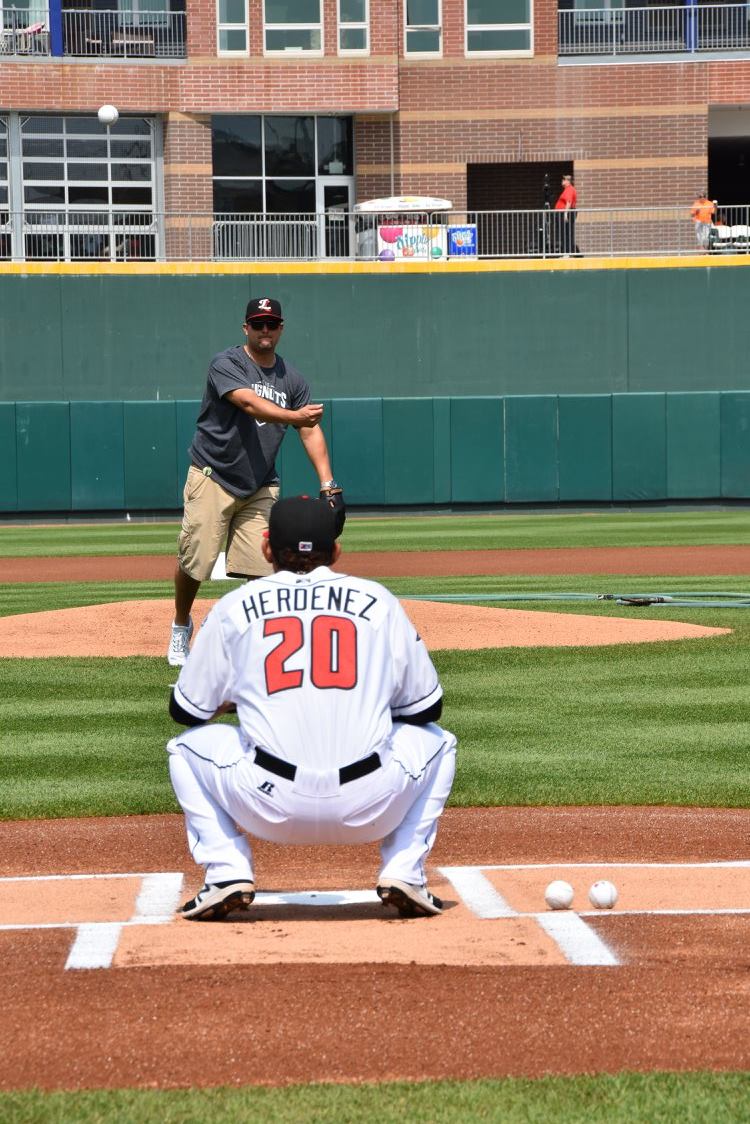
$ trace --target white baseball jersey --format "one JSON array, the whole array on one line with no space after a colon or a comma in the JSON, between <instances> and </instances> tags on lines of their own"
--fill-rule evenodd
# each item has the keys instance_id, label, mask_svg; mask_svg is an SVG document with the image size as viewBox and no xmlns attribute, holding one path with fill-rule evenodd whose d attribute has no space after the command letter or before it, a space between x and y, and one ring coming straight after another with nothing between
<instances>
[{"instance_id":1,"label":"white baseball jersey","mask_svg":"<svg viewBox=\"0 0 750 1124\"><path fill-rule=\"evenodd\" d=\"M393 719L423 712L443 696L437 674L424 644L396 598L379 583L337 573L322 565L306 576L284 571L249 582L223 597L207 616L174 690L175 701L192 716L207 721L223 702L235 702L240 725L249 741L290 762L318 770L332 770L367 755L389 739Z\"/></svg>"}]
</instances>

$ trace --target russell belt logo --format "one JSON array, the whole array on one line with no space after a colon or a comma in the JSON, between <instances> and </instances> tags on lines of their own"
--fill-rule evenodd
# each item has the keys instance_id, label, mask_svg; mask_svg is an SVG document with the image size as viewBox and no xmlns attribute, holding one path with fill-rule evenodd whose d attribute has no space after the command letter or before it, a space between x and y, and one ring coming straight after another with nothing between
<instances>
[{"instance_id":1,"label":"russell belt logo","mask_svg":"<svg viewBox=\"0 0 750 1124\"><path fill-rule=\"evenodd\" d=\"M273 782L265 781L259 787L258 785L258 790L268 795L272 795L275 786Z\"/></svg>"}]
</instances>

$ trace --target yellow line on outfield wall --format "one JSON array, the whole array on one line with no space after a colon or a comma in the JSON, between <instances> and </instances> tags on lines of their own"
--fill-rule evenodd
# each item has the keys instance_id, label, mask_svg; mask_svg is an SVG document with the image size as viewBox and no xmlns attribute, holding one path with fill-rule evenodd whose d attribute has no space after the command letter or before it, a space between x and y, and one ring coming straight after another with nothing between
<instances>
[{"instance_id":1,"label":"yellow line on outfield wall","mask_svg":"<svg viewBox=\"0 0 750 1124\"><path fill-rule=\"evenodd\" d=\"M63 275L94 276L244 275L255 276L265 274L314 275L397 274L574 271L639 269L712 268L750 266L750 254L716 256L710 255L650 257L543 259L471 260L451 259L438 262L427 261L367 262L183 262L99 263L43 262L21 263L0 262L0 275L45 276Z\"/></svg>"}]
</instances>

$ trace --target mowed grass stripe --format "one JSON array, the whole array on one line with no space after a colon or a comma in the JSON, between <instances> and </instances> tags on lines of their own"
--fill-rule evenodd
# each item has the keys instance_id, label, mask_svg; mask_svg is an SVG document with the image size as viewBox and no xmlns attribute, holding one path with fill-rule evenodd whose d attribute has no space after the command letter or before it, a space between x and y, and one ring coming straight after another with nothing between
<instances>
[{"instance_id":1,"label":"mowed grass stripe","mask_svg":"<svg viewBox=\"0 0 750 1124\"><path fill-rule=\"evenodd\" d=\"M667 605L647 608L625 607L610 601L596 601L597 594L692 591L737 592L750 596L750 576L725 575L693 577L666 575L637 576L621 575L525 575L521 574L402 578L382 577L381 582L399 597L458 594L518 593L519 601L476 601L479 605L540 611L571 612L599 615L685 620L725 627L722 610L671 608ZM0 584L0 616L36 612L130 600L173 599L173 584L168 581L133 581L129 582L53 582ZM238 586L238 581L203 582L198 599L217 599ZM555 601L554 594L567 592L586 594L592 599L579 602ZM522 594L543 594L550 594L550 601L522 601Z\"/></svg>"},{"instance_id":2,"label":"mowed grass stripe","mask_svg":"<svg viewBox=\"0 0 750 1124\"><path fill-rule=\"evenodd\" d=\"M750 650L750 615L728 610L720 615L737 629L728 637L665 643L588 648L516 648L432 653L445 690L444 724L456 733L459 743L458 771L450 802L455 805L670 804L745 807L750 800L750 774L747 769L747 657ZM166 710L175 673L162 658L78 659L50 658L42 660L0 659L0 745L5 783L0 787L0 819L176 811L162 749L176 729Z\"/></svg>"},{"instance_id":3,"label":"mowed grass stripe","mask_svg":"<svg viewBox=\"0 0 750 1124\"><path fill-rule=\"evenodd\" d=\"M611 547L742 544L750 541L750 509L704 510L685 512L661 512L605 511L553 513L419 514L375 517L353 513L348 517L342 541L345 551L396 551L552 548L592 546ZM0 557L100 555L175 554L180 522L176 520L159 523L141 522L66 524L55 526L0 526Z\"/></svg>"}]
</instances>

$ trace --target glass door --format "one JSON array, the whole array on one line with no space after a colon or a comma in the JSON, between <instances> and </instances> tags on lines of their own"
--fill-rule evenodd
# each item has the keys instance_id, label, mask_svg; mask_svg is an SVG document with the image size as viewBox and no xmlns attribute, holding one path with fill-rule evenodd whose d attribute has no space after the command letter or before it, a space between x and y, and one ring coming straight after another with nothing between
<instances>
[{"instance_id":1,"label":"glass door","mask_svg":"<svg viewBox=\"0 0 750 1124\"><path fill-rule=\"evenodd\" d=\"M329 177L320 177L317 182L317 209L319 217L319 238L320 256L327 258L347 258L351 257L352 233L352 206L353 182L350 177Z\"/></svg>"}]
</instances>

